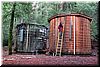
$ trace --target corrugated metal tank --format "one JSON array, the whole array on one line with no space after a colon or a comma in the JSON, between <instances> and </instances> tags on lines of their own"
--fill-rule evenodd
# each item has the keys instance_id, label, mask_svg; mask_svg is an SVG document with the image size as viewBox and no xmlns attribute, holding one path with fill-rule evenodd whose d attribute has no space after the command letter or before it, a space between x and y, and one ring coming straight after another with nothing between
<instances>
[{"instance_id":1,"label":"corrugated metal tank","mask_svg":"<svg viewBox=\"0 0 100 67\"><path fill-rule=\"evenodd\" d=\"M58 32L59 34L58 30L58 26L60 23L61 22L63 24L64 30L63 44L62 47L62 53L72 54L76 53L74 54L90 54L91 52L91 45L90 30L90 23L92 19L89 17L85 15L79 14L57 14L59 15L55 15L48 19L50 20L48 20L50 24L50 28L49 43L49 51L53 53L57 52L56 51L56 47L58 38Z\"/></svg>"},{"instance_id":2,"label":"corrugated metal tank","mask_svg":"<svg viewBox=\"0 0 100 67\"><path fill-rule=\"evenodd\" d=\"M35 52L37 50L41 50L41 51L46 49L47 44L46 46L47 38L46 39L47 34L47 27L43 25L37 24L33 23L35 24L24 23L20 23L22 24L18 24L15 29L16 32L15 33L14 39L15 38L14 42L15 40L14 44L17 52Z\"/></svg>"}]
</instances>

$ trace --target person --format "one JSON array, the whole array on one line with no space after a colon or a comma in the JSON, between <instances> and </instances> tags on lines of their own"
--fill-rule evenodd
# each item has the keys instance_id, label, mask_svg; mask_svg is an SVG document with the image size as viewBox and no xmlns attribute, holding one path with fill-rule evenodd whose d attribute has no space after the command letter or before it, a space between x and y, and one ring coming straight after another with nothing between
<instances>
[{"instance_id":1,"label":"person","mask_svg":"<svg viewBox=\"0 0 100 67\"><path fill-rule=\"evenodd\" d=\"M60 39L61 38L63 30L63 26L61 22L60 23L58 27L60 35Z\"/></svg>"}]
</instances>

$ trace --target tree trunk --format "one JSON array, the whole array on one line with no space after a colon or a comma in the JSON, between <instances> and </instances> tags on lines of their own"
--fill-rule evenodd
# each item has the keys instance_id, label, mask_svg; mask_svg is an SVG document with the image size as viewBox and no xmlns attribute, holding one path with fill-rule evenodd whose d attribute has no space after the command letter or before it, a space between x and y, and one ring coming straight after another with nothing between
<instances>
[{"instance_id":1,"label":"tree trunk","mask_svg":"<svg viewBox=\"0 0 100 67\"><path fill-rule=\"evenodd\" d=\"M13 38L12 34L13 26L14 19L14 15L16 3L14 3L13 6L12 10L11 19L9 31L9 36L8 43L9 55L13 54L12 53L12 36Z\"/></svg>"},{"instance_id":2,"label":"tree trunk","mask_svg":"<svg viewBox=\"0 0 100 67\"><path fill-rule=\"evenodd\" d=\"M62 10L63 12L64 2L61 2L60 6L60 10Z\"/></svg>"}]
</instances>

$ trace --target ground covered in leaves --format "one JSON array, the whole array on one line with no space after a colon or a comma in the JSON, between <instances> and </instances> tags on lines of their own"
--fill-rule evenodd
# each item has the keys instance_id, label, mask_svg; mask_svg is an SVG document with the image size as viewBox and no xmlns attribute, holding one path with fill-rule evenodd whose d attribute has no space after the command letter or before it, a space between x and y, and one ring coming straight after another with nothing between
<instances>
[{"instance_id":1,"label":"ground covered in leaves","mask_svg":"<svg viewBox=\"0 0 100 67\"><path fill-rule=\"evenodd\" d=\"M91 56L85 55L87 56L82 56L76 55L78 56L74 55L76 56L72 55L70 55L60 56L62 57L58 56L49 56L41 54L39 55L27 55L17 54L7 55L7 51L5 50L3 50L3 58L2 59L3 65L10 65L8 64L15 65L98 65L98 56L97 55L95 56Z\"/></svg>"}]
</instances>

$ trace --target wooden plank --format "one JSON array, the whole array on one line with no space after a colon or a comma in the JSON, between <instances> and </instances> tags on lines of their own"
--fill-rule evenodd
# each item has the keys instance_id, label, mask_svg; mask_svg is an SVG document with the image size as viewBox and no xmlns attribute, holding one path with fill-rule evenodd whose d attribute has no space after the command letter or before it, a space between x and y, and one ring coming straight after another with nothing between
<instances>
[{"instance_id":1,"label":"wooden plank","mask_svg":"<svg viewBox=\"0 0 100 67\"><path fill-rule=\"evenodd\" d=\"M52 19L52 33L53 31L52 36L52 49L54 52L54 47L55 49L54 44L54 19Z\"/></svg>"},{"instance_id":2,"label":"wooden plank","mask_svg":"<svg viewBox=\"0 0 100 67\"><path fill-rule=\"evenodd\" d=\"M79 53L80 49L80 45L79 38L80 40L79 36L80 38L79 34L80 30L79 29L80 26L79 23L80 25L79 21L79 17L76 17L76 52Z\"/></svg>"},{"instance_id":3,"label":"wooden plank","mask_svg":"<svg viewBox=\"0 0 100 67\"><path fill-rule=\"evenodd\" d=\"M49 48L49 52L53 51L52 50L52 19L50 22L50 30L49 39L49 43L50 47Z\"/></svg>"},{"instance_id":4,"label":"wooden plank","mask_svg":"<svg viewBox=\"0 0 100 67\"><path fill-rule=\"evenodd\" d=\"M55 18L55 47L57 43L57 31L58 27L57 22L58 24L57 19L59 18Z\"/></svg>"},{"instance_id":5,"label":"wooden plank","mask_svg":"<svg viewBox=\"0 0 100 67\"><path fill-rule=\"evenodd\" d=\"M69 34L69 28L70 16L68 16L66 17L66 21L65 26L66 24L65 29L65 37L64 35L66 42L65 40L66 45L65 43L67 51L71 52L70 51L70 49L69 51L70 47ZM69 19L69 20L68 21L68 19Z\"/></svg>"},{"instance_id":6,"label":"wooden plank","mask_svg":"<svg viewBox=\"0 0 100 67\"><path fill-rule=\"evenodd\" d=\"M55 53L56 41L56 19L55 17L53 22L54 24L54 37L53 35L54 39L54 51Z\"/></svg>"},{"instance_id":7,"label":"wooden plank","mask_svg":"<svg viewBox=\"0 0 100 67\"><path fill-rule=\"evenodd\" d=\"M82 28L81 24L82 26L81 19L82 18L78 17L79 19L80 28L78 29L80 30L79 33L79 39L80 43L79 46L80 44L80 49L79 53L83 52L82 51L82 32L83 34L82 29Z\"/></svg>"},{"instance_id":8,"label":"wooden plank","mask_svg":"<svg viewBox=\"0 0 100 67\"><path fill-rule=\"evenodd\" d=\"M84 34L85 36L84 31L84 27L85 29L84 25L84 21L82 21L83 25L82 24L83 30L82 29L83 33L83 42L82 49L83 47L82 52L83 54L84 52ZM83 18L82 16L82 20L85 20Z\"/></svg>"},{"instance_id":9,"label":"wooden plank","mask_svg":"<svg viewBox=\"0 0 100 67\"><path fill-rule=\"evenodd\" d=\"M64 38L65 34L64 35L65 31L64 33L65 29L65 17L61 17L61 21L63 26L63 36L62 47L61 49L63 49L60 51L64 52L63 48L64 49L66 50L67 49L63 46L65 46L64 42Z\"/></svg>"},{"instance_id":10,"label":"wooden plank","mask_svg":"<svg viewBox=\"0 0 100 67\"><path fill-rule=\"evenodd\" d=\"M88 24L88 45L90 48L89 49L90 54L91 52L91 43L90 32L90 22L91 21L87 20Z\"/></svg>"},{"instance_id":11,"label":"wooden plank","mask_svg":"<svg viewBox=\"0 0 100 67\"><path fill-rule=\"evenodd\" d=\"M56 33L55 42L55 50L53 51L57 51L58 38L59 32L58 31L58 27L61 21L61 18L59 17L54 19L56 20L56 22L55 26L56 25L55 29L56 27L55 31L56 31L55 35Z\"/></svg>"},{"instance_id":12,"label":"wooden plank","mask_svg":"<svg viewBox=\"0 0 100 67\"><path fill-rule=\"evenodd\" d=\"M51 27L52 32L51 36L52 34L51 38L51 42L52 48L51 46L52 52L54 47L53 46L53 20L52 18Z\"/></svg>"}]
</instances>

